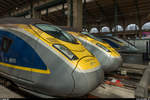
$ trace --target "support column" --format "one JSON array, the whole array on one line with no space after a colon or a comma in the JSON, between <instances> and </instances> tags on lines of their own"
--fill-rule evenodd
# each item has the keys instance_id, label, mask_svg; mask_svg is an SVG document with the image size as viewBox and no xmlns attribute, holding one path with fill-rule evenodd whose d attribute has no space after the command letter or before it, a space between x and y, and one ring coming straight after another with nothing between
<instances>
[{"instance_id":1,"label":"support column","mask_svg":"<svg viewBox=\"0 0 150 100\"><path fill-rule=\"evenodd\" d=\"M11 12L8 12L8 16L11 17Z\"/></svg>"},{"instance_id":2,"label":"support column","mask_svg":"<svg viewBox=\"0 0 150 100\"><path fill-rule=\"evenodd\" d=\"M140 0L134 0L136 8L136 22L139 27L139 32L137 29L137 36L138 34L141 39L142 36L142 29L140 28L142 28L140 15L140 11L138 5L138 1Z\"/></svg>"},{"instance_id":3,"label":"support column","mask_svg":"<svg viewBox=\"0 0 150 100\"><path fill-rule=\"evenodd\" d=\"M83 24L82 26L83 22L83 9L82 0L73 0L73 27L79 31L82 31L82 28Z\"/></svg>"},{"instance_id":4,"label":"support column","mask_svg":"<svg viewBox=\"0 0 150 100\"><path fill-rule=\"evenodd\" d=\"M126 39L126 22L127 21L123 20L123 38Z\"/></svg>"},{"instance_id":5,"label":"support column","mask_svg":"<svg viewBox=\"0 0 150 100\"><path fill-rule=\"evenodd\" d=\"M67 25L70 27L73 27L73 0L68 0L68 18L67 23L68 21Z\"/></svg>"},{"instance_id":6,"label":"support column","mask_svg":"<svg viewBox=\"0 0 150 100\"><path fill-rule=\"evenodd\" d=\"M31 6L30 4L31 9L30 7L31 11L31 18L41 18L41 12L34 9L35 8L34 5L33 0L31 0Z\"/></svg>"},{"instance_id":7,"label":"support column","mask_svg":"<svg viewBox=\"0 0 150 100\"><path fill-rule=\"evenodd\" d=\"M86 22L87 18L86 5L86 0L84 0L83 5L83 23L84 29L86 27L87 23Z\"/></svg>"},{"instance_id":8,"label":"support column","mask_svg":"<svg viewBox=\"0 0 150 100\"><path fill-rule=\"evenodd\" d=\"M110 32L112 35L112 25L109 25Z\"/></svg>"},{"instance_id":9,"label":"support column","mask_svg":"<svg viewBox=\"0 0 150 100\"><path fill-rule=\"evenodd\" d=\"M126 30L125 22L123 24L123 38L126 39L126 31L125 28Z\"/></svg>"},{"instance_id":10,"label":"support column","mask_svg":"<svg viewBox=\"0 0 150 100\"><path fill-rule=\"evenodd\" d=\"M41 18L41 12L39 11L33 10L33 12L32 16L33 14L32 18Z\"/></svg>"},{"instance_id":11,"label":"support column","mask_svg":"<svg viewBox=\"0 0 150 100\"><path fill-rule=\"evenodd\" d=\"M83 22L83 9L82 0L69 0L68 3L69 4L68 9L69 13L68 11L68 26L70 26L74 28L79 31L83 30L82 29L83 24L82 26Z\"/></svg>"},{"instance_id":12,"label":"support column","mask_svg":"<svg viewBox=\"0 0 150 100\"><path fill-rule=\"evenodd\" d=\"M50 15L49 14L49 9L47 7L46 12L46 16Z\"/></svg>"},{"instance_id":13,"label":"support column","mask_svg":"<svg viewBox=\"0 0 150 100\"><path fill-rule=\"evenodd\" d=\"M118 25L118 11L117 0L114 0L114 24L115 30L114 31L114 35L118 35L117 34L116 31L117 33L116 27L117 23Z\"/></svg>"},{"instance_id":14,"label":"support column","mask_svg":"<svg viewBox=\"0 0 150 100\"><path fill-rule=\"evenodd\" d=\"M62 13L64 17L65 15L65 1L63 0L62 7Z\"/></svg>"}]
</instances>

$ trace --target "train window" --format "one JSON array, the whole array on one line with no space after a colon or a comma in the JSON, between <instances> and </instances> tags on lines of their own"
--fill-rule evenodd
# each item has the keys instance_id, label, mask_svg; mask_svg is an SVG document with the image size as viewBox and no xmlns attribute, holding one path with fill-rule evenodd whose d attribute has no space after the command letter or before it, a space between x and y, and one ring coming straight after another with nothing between
<instances>
[{"instance_id":1,"label":"train window","mask_svg":"<svg viewBox=\"0 0 150 100\"><path fill-rule=\"evenodd\" d=\"M107 39L101 39L105 41L114 48L119 48L119 45Z\"/></svg>"},{"instance_id":2,"label":"train window","mask_svg":"<svg viewBox=\"0 0 150 100\"><path fill-rule=\"evenodd\" d=\"M12 40L8 38L4 37L2 38L1 49L2 51L7 52L10 47L12 43Z\"/></svg>"},{"instance_id":3,"label":"train window","mask_svg":"<svg viewBox=\"0 0 150 100\"><path fill-rule=\"evenodd\" d=\"M46 24L36 24L35 26L37 27L48 34L49 34L54 37L64 41L73 43L77 43L77 40L70 34L58 27L52 25Z\"/></svg>"},{"instance_id":4,"label":"train window","mask_svg":"<svg viewBox=\"0 0 150 100\"><path fill-rule=\"evenodd\" d=\"M109 38L120 43L122 43L122 42L112 37L107 37Z\"/></svg>"},{"instance_id":5,"label":"train window","mask_svg":"<svg viewBox=\"0 0 150 100\"><path fill-rule=\"evenodd\" d=\"M106 42L99 38L93 35L89 34L87 35L90 37L103 43L107 43Z\"/></svg>"}]
</instances>

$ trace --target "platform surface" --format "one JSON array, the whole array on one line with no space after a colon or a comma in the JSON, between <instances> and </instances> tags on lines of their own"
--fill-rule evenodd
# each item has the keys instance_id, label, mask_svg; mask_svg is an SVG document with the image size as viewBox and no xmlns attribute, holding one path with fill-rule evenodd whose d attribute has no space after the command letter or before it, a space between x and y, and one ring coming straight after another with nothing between
<instances>
[{"instance_id":1,"label":"platform surface","mask_svg":"<svg viewBox=\"0 0 150 100\"><path fill-rule=\"evenodd\" d=\"M95 89L95 90L90 93L91 94L99 98L134 98L134 90L126 89L127 88L122 88L118 87L105 84L104 85L105 88L101 87L100 86ZM0 98L25 98L20 95L0 85Z\"/></svg>"},{"instance_id":2,"label":"platform surface","mask_svg":"<svg viewBox=\"0 0 150 100\"><path fill-rule=\"evenodd\" d=\"M95 90L90 93L91 94L97 97L102 98L135 98L134 93L135 93L134 90L132 90L124 88L113 86L105 84L104 85L105 88L101 87L100 86L95 89Z\"/></svg>"},{"instance_id":3,"label":"platform surface","mask_svg":"<svg viewBox=\"0 0 150 100\"><path fill-rule=\"evenodd\" d=\"M12 91L6 88L1 85L0 86L0 98L23 98L23 97Z\"/></svg>"}]
</instances>

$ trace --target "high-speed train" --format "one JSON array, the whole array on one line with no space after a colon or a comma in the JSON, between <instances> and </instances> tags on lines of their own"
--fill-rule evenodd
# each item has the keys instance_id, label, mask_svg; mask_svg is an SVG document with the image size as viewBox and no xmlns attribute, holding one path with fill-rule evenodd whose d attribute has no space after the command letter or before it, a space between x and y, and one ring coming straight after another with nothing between
<instances>
[{"instance_id":1,"label":"high-speed train","mask_svg":"<svg viewBox=\"0 0 150 100\"><path fill-rule=\"evenodd\" d=\"M67 31L78 39L79 39L82 44L94 55L95 55L98 60L100 61L103 66L102 67L104 71L104 72L108 73L109 72L115 71L121 66L123 61L122 62L122 58L119 53L108 44L105 42L101 40L98 41L91 37L80 33L75 30L72 28L67 27L63 26L59 26L62 28Z\"/></svg>"},{"instance_id":2,"label":"high-speed train","mask_svg":"<svg viewBox=\"0 0 150 100\"><path fill-rule=\"evenodd\" d=\"M124 40L115 36L96 36L91 34L92 36L98 38L96 39L101 39L106 42L118 51L118 52L123 53L129 53L138 52L138 49L131 43L126 40Z\"/></svg>"},{"instance_id":3,"label":"high-speed train","mask_svg":"<svg viewBox=\"0 0 150 100\"><path fill-rule=\"evenodd\" d=\"M11 17L13 18L4 18L0 19L0 75L11 81L21 88L28 92L35 94L41 97L66 97L83 96L87 94L94 89L103 82L104 78L104 73L101 65L95 56L90 53L80 42L71 35L64 31L60 28L38 19L33 19L17 18Z\"/></svg>"}]
</instances>

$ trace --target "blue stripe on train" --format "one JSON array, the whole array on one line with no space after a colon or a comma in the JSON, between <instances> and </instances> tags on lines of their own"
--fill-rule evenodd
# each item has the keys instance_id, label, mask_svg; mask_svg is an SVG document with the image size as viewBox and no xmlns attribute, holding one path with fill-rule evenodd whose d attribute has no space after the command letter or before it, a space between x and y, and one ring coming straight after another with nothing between
<instances>
[{"instance_id":1,"label":"blue stripe on train","mask_svg":"<svg viewBox=\"0 0 150 100\"><path fill-rule=\"evenodd\" d=\"M4 52L0 50L0 61L6 63L15 65L20 66L31 68L34 68L43 70L47 70L47 67L46 66L42 60L31 46L23 40L17 36L16 36L10 32L2 30L0 30L0 47L2 42L2 37L7 37L12 40L12 43L8 51L9 52L4 53ZM16 59L16 63L10 63L8 59L10 58L14 58Z\"/></svg>"}]
</instances>

